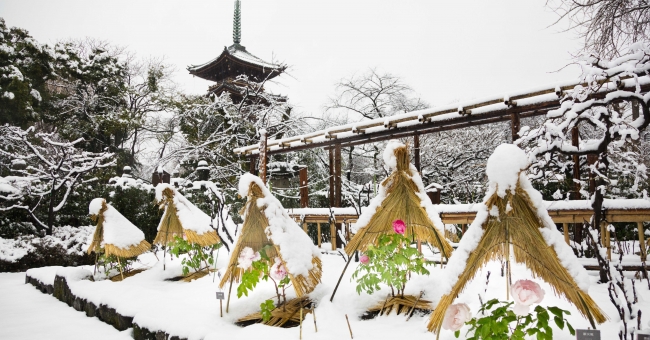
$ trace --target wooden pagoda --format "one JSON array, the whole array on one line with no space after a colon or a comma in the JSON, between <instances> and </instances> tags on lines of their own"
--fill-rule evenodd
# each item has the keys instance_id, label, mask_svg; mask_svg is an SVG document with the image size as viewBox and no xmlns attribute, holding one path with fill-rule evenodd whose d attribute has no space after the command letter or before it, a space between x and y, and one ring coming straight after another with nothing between
<instances>
[{"instance_id":1,"label":"wooden pagoda","mask_svg":"<svg viewBox=\"0 0 650 340\"><path fill-rule=\"evenodd\" d=\"M223 52L219 56L212 60L200 65L192 65L187 68L189 73L200 78L215 82L215 84L209 87L209 92L219 96L225 91L230 93L232 100L237 103L241 102L246 94L250 95L264 91L260 84L279 75L286 69L285 65L269 63L248 52L244 46L240 44L241 40L241 7L240 0L235 0L235 10L233 22L233 45L224 48ZM248 80L242 78L241 76L246 76Z\"/></svg>"}]
</instances>

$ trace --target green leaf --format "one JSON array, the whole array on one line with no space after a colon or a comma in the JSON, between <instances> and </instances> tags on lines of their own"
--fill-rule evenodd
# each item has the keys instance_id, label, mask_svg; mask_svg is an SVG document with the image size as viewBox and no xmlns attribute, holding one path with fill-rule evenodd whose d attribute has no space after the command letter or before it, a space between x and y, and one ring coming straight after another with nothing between
<instances>
[{"instance_id":1,"label":"green leaf","mask_svg":"<svg viewBox=\"0 0 650 340\"><path fill-rule=\"evenodd\" d=\"M563 318L556 316L555 315L554 320L555 322L559 329L564 329L564 322Z\"/></svg>"}]
</instances>

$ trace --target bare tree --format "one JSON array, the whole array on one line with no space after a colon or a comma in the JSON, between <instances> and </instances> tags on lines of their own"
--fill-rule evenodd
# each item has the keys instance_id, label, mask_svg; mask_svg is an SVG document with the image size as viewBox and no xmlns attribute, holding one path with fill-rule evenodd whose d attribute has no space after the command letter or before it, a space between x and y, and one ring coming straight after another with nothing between
<instances>
[{"instance_id":1,"label":"bare tree","mask_svg":"<svg viewBox=\"0 0 650 340\"><path fill-rule=\"evenodd\" d=\"M571 25L568 30L576 30L580 37L584 39L584 52L593 53L606 57L615 57L624 53L622 48L636 42L650 39L650 3L646 0L547 0L547 6L553 9L559 16L556 24L565 19L569 21Z\"/></svg>"},{"instance_id":2,"label":"bare tree","mask_svg":"<svg viewBox=\"0 0 650 340\"><path fill-rule=\"evenodd\" d=\"M342 110L348 113L352 112L360 115L360 118L371 119L389 116L402 112L408 112L417 110L427 108L427 104L423 103L419 98L414 98L409 96L413 91L408 85L404 84L400 78L389 73L380 73L375 69L369 69L366 73L341 80L336 86L337 93L335 97L331 98L331 102L327 109L330 110Z\"/></svg>"},{"instance_id":3,"label":"bare tree","mask_svg":"<svg viewBox=\"0 0 650 340\"><path fill-rule=\"evenodd\" d=\"M94 153L81 150L77 146L85 141L81 139L69 142L60 139L56 133L48 133L36 132L32 126L26 130L13 126L5 125L0 127L0 157L25 166L13 170L19 176L12 176L10 180L5 179L14 189L0 195L0 211L6 211L14 209L21 209L27 212L37 228L51 235L56 213L65 205L69 196L77 185L90 182L97 179L89 176L93 170L115 165L112 154L107 152ZM38 210L46 209L47 221L41 221L38 216Z\"/></svg>"}]
</instances>

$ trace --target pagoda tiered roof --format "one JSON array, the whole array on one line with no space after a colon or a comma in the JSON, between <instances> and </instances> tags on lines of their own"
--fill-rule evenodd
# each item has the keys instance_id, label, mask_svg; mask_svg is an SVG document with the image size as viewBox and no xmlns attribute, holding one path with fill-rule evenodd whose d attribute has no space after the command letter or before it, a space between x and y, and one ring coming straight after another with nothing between
<instances>
[{"instance_id":1,"label":"pagoda tiered roof","mask_svg":"<svg viewBox=\"0 0 650 340\"><path fill-rule=\"evenodd\" d=\"M247 75L250 80L258 82L271 79L281 74L287 68L284 65L267 62L255 56L246 50L246 48L238 43L232 45L224 48L223 52L219 56L212 60L203 64L190 66L187 68L190 74L194 75L200 78L216 82L221 82L228 78L234 79L241 75Z\"/></svg>"}]
</instances>

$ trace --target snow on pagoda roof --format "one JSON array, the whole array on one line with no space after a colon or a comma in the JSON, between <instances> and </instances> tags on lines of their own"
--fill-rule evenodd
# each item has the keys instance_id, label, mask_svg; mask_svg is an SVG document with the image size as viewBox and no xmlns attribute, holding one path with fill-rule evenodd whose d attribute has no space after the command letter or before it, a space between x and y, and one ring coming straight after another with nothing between
<instances>
[{"instance_id":1,"label":"snow on pagoda roof","mask_svg":"<svg viewBox=\"0 0 650 340\"><path fill-rule=\"evenodd\" d=\"M196 73L211 65L219 63L223 57L230 56L240 61L260 67L279 71L284 70L285 66L283 65L275 64L267 62L247 51L245 47L239 44L235 44L224 48L223 52L217 57L201 65L192 65L187 68L190 73Z\"/></svg>"}]
</instances>

